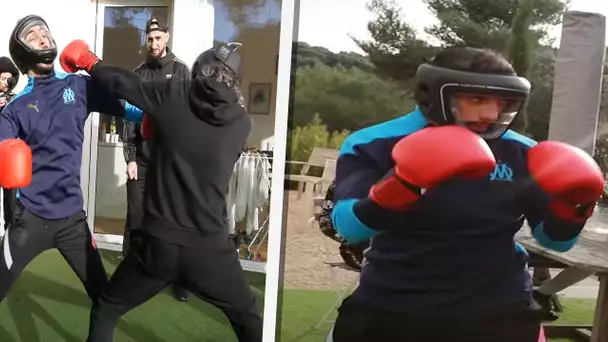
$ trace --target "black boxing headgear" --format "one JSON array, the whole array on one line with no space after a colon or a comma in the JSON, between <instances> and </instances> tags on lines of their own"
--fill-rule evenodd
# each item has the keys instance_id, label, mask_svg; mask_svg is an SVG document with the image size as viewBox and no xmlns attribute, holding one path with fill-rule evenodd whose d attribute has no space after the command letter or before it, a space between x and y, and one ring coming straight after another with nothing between
<instances>
[{"instance_id":1,"label":"black boxing headgear","mask_svg":"<svg viewBox=\"0 0 608 342\"><path fill-rule=\"evenodd\" d=\"M52 64L57 56L57 49L56 44L45 21L42 17L35 15L29 15L19 20L10 36L9 43L9 52L12 59L19 70L24 73L33 68L39 63ZM36 40L41 36L49 41L47 46L40 47L40 44L36 44Z\"/></svg>"},{"instance_id":2,"label":"black boxing headgear","mask_svg":"<svg viewBox=\"0 0 608 342\"><path fill-rule=\"evenodd\" d=\"M505 105L496 121L492 122L489 130L478 135L486 139L497 139L505 133L521 109L525 105L531 89L531 83L525 78L514 75L506 75L455 70L434 65L430 62L420 65L416 72L417 82L415 96L416 101L422 113L430 123L437 125L447 125L464 123L459 120L458 111L455 105L455 97L460 94L487 96L499 98L504 101Z\"/></svg>"},{"instance_id":3,"label":"black boxing headgear","mask_svg":"<svg viewBox=\"0 0 608 342\"><path fill-rule=\"evenodd\" d=\"M240 54L237 51L242 44L237 42L230 42L230 43L209 49L200 54L195 61L192 67L191 72L192 77L203 76L209 77L213 71L214 67L221 63L233 72L238 84L242 78L242 62Z\"/></svg>"}]
</instances>

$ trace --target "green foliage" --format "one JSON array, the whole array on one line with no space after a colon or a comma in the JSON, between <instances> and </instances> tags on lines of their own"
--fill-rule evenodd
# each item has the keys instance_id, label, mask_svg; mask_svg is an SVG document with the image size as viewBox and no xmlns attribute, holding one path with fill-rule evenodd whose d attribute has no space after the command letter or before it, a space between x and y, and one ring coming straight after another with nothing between
<instances>
[{"instance_id":1,"label":"green foliage","mask_svg":"<svg viewBox=\"0 0 608 342\"><path fill-rule=\"evenodd\" d=\"M310 122L302 126L292 128L288 133L287 138L287 149L288 153L287 160L296 161L307 161L312 151L316 147L320 147L338 149L346 137L350 132L345 130L330 132L317 114ZM298 173L301 168L300 164L287 164L287 173ZM314 170L318 173L319 170Z\"/></svg>"},{"instance_id":2,"label":"green foliage","mask_svg":"<svg viewBox=\"0 0 608 342\"><path fill-rule=\"evenodd\" d=\"M604 65L603 77L603 85L602 90L597 133L594 158L597 161L604 173L608 173L608 55L607 53Z\"/></svg>"},{"instance_id":3,"label":"green foliage","mask_svg":"<svg viewBox=\"0 0 608 342\"><path fill-rule=\"evenodd\" d=\"M534 0L521 0L516 14L511 27L511 34L508 43L508 50L507 54L514 68L519 75L523 77L529 77L532 60L532 54L536 41L530 30L534 18L533 7Z\"/></svg>"},{"instance_id":4,"label":"green foliage","mask_svg":"<svg viewBox=\"0 0 608 342\"><path fill-rule=\"evenodd\" d=\"M534 19L534 0L520 0L518 8L511 27L511 33L508 42L508 48L507 55L518 75L522 77L530 78L532 62L532 57L536 45L538 44L536 38L530 29ZM527 132L529 123L525 106L520 112L513 125L515 129L521 132Z\"/></svg>"},{"instance_id":5,"label":"green foliage","mask_svg":"<svg viewBox=\"0 0 608 342\"><path fill-rule=\"evenodd\" d=\"M404 86L404 89L411 89L411 81L415 74L417 67L426 59L432 57L438 50L423 40L417 38L416 31L401 18L401 8L392 0L371 0L368 8L374 15L374 19L368 23L368 30L371 40L360 40L355 37L351 37L368 56L371 63L377 67L377 73L384 77L390 78Z\"/></svg>"},{"instance_id":6,"label":"green foliage","mask_svg":"<svg viewBox=\"0 0 608 342\"><path fill-rule=\"evenodd\" d=\"M297 68L312 67L319 65L323 65L334 68L335 67L341 67L347 69L355 68L355 67L367 72L373 73L375 71L375 67L366 57L356 53L350 52L341 52L336 54L323 47L315 47L303 42L298 42L296 48L296 64Z\"/></svg>"},{"instance_id":7,"label":"green foliage","mask_svg":"<svg viewBox=\"0 0 608 342\"><path fill-rule=\"evenodd\" d=\"M313 117L317 114L330 132L344 130L353 131L369 125L390 119L402 114L412 109L414 105L413 101L406 99L404 90L391 80L387 80L358 68L331 67L321 64L316 64L311 67L302 67L297 69L295 77L295 90L293 94L293 109L291 117L291 127L303 126L314 121Z\"/></svg>"},{"instance_id":8,"label":"green foliage","mask_svg":"<svg viewBox=\"0 0 608 342\"><path fill-rule=\"evenodd\" d=\"M517 15L518 9L522 0L423 0L439 20L439 23L428 28L427 32L442 42L443 46L460 46L464 45L483 48L489 48L505 53L507 46L511 27ZM568 1L556 0L534 0L531 4L533 13L530 24L534 29L535 42L540 41L547 38L547 26L560 23L561 17L567 6Z\"/></svg>"}]
</instances>

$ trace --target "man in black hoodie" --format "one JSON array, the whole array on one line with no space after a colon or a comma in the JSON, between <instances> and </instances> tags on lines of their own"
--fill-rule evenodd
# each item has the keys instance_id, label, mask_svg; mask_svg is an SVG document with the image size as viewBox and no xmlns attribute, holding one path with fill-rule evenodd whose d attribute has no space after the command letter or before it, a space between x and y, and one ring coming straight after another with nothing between
<instances>
[{"instance_id":1,"label":"man in black hoodie","mask_svg":"<svg viewBox=\"0 0 608 342\"><path fill-rule=\"evenodd\" d=\"M4 57L0 57L0 111L10 102L15 95L13 91L19 80L20 72L10 58L2 56ZM3 195L3 210L4 228L7 229L9 224L12 220L14 209L16 202L16 189L2 189Z\"/></svg>"},{"instance_id":2,"label":"man in black hoodie","mask_svg":"<svg viewBox=\"0 0 608 342\"><path fill-rule=\"evenodd\" d=\"M144 136L153 135L145 187L144 216L141 228L136 232L140 237L115 272L108 286L92 309L88 342L111 342L120 317L133 308L145 302L171 284L180 284L200 298L216 306L224 312L230 321L240 342L260 342L262 338L262 321L233 245L229 239L226 215L226 194L234 165L246 143L251 127L239 88L241 71L240 57L236 51L240 44L233 43L203 52L193 64L191 79L174 78L143 81L135 73L105 64L91 52L84 41L76 40L67 45L60 57L63 68L70 71L85 70L109 92L120 96L145 112L142 131L151 127L154 132L144 132Z\"/></svg>"}]
</instances>

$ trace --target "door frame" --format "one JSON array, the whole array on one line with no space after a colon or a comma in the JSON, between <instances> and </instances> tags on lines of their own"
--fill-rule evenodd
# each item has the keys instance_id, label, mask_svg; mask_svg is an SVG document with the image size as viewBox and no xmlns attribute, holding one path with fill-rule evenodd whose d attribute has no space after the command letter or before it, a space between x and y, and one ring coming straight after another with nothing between
<instances>
[{"instance_id":1,"label":"door frame","mask_svg":"<svg viewBox=\"0 0 608 342\"><path fill-rule=\"evenodd\" d=\"M87 222L99 248L118 251L122 251L123 235L121 235L95 233L95 220L97 185L98 151L100 118L99 112L92 112L89 117L85 126L85 133L83 150L88 152L83 158L81 178L83 183L83 192L85 207L87 214ZM127 7L131 6L164 7L168 7L168 21L166 24L170 27L173 20L173 0L98 0L94 2L96 7L95 30L95 34L93 51L98 57L103 58L103 38L104 32L105 10L108 7Z\"/></svg>"}]
</instances>

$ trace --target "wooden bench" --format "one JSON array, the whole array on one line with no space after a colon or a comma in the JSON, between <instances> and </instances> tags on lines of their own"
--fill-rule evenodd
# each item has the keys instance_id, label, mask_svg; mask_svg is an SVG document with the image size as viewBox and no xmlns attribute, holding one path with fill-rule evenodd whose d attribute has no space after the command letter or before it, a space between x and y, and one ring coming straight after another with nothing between
<instances>
[{"instance_id":1,"label":"wooden bench","mask_svg":"<svg viewBox=\"0 0 608 342\"><path fill-rule=\"evenodd\" d=\"M540 256L551 260L566 267L564 271L549 281L563 282L564 286L568 286L574 283L571 273L584 279L585 275L597 275L600 285L596 304L594 321L592 325L565 325L549 323L545 325L547 335L563 334L574 331L581 336L592 342L608 342L608 234L599 234L583 231L577 243L570 251L562 253L546 249L539 244L530 234L530 229L527 225L516 234L516 240L527 250Z\"/></svg>"},{"instance_id":2,"label":"wooden bench","mask_svg":"<svg viewBox=\"0 0 608 342\"><path fill-rule=\"evenodd\" d=\"M309 175L310 169L314 167L324 168L327 160L337 160L339 151L332 149L315 147L309 157L308 161L304 162L300 161L286 161L287 164L299 164L303 166L299 174L285 174L285 180L294 181L298 183L298 199L301 199L302 195L306 193L307 200L311 200L313 196L314 188L316 184L323 180L323 178Z\"/></svg>"}]
</instances>

